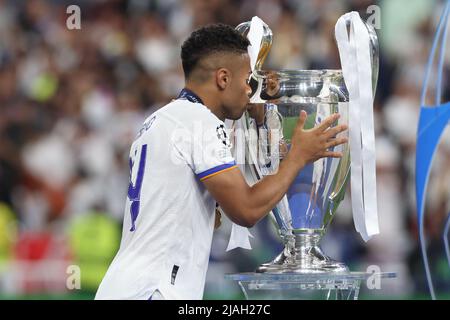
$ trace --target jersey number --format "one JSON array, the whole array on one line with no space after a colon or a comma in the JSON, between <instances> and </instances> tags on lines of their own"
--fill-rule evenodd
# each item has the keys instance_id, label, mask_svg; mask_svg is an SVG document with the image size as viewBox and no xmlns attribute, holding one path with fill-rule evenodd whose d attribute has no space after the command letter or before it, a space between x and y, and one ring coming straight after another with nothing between
<instances>
[{"instance_id":1,"label":"jersey number","mask_svg":"<svg viewBox=\"0 0 450 320\"><path fill-rule=\"evenodd\" d=\"M143 145L141 149L140 157L139 162L138 171L136 175L136 180L134 184L132 180L133 174L133 169L137 170L135 164L139 158L136 155L134 162L130 156L129 162L130 170L130 181L128 189L128 198L131 202L130 210L131 216L131 227L130 231L135 231L135 222L139 214L140 208L140 197L143 178L145 170L147 150L147 145Z\"/></svg>"}]
</instances>

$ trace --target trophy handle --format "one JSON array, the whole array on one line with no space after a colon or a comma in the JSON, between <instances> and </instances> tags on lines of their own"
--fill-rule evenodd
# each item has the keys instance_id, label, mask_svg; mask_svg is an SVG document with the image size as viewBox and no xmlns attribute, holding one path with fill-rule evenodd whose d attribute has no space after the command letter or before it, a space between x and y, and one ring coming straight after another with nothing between
<instances>
[{"instance_id":1,"label":"trophy handle","mask_svg":"<svg viewBox=\"0 0 450 320\"><path fill-rule=\"evenodd\" d=\"M368 31L370 42L370 50L371 50L370 54L372 69L372 82L373 96L375 96L376 89L377 85L379 70L379 44L378 37L374 28L371 24L363 20L362 20ZM349 30L350 27L350 21L346 21L346 25Z\"/></svg>"},{"instance_id":2,"label":"trophy handle","mask_svg":"<svg viewBox=\"0 0 450 320\"><path fill-rule=\"evenodd\" d=\"M374 28L370 23L364 22L365 25L368 31L370 39L371 58L372 70L372 83L373 97L375 97L379 72L379 45L378 38L376 32Z\"/></svg>"},{"instance_id":3,"label":"trophy handle","mask_svg":"<svg viewBox=\"0 0 450 320\"><path fill-rule=\"evenodd\" d=\"M241 121L249 133L253 133L256 137L255 145L253 146L249 144L246 149L246 159L249 164L248 168L251 179L255 182L259 180L263 177L263 173L267 173L268 169L261 166L259 162L260 158L260 152L257 150L262 147L258 138L259 131L253 122L254 127L251 126L250 115L248 111L246 111L241 119L236 121ZM287 234L289 233L291 221L287 216L291 214L287 212L289 208L283 200L271 211L270 215L269 215L273 223L277 224L281 230L281 234ZM263 64L267 57L272 45L273 39L273 33L267 24L263 22L263 34L255 66L255 71L261 70ZM250 85L252 89L251 100L253 103L257 102L261 102L257 94L258 90L262 84L262 80L258 81L256 75L252 73L250 77ZM250 30L251 20L238 25L235 29L244 36L247 36ZM269 145L265 147L271 147L272 162L274 160L274 156L278 156L278 153L273 153L273 145ZM254 108L263 107L264 103L260 103L259 106L255 103ZM264 117L264 122L266 122L265 111L264 112L260 115ZM270 136L269 141L273 141Z\"/></svg>"},{"instance_id":4,"label":"trophy handle","mask_svg":"<svg viewBox=\"0 0 450 320\"><path fill-rule=\"evenodd\" d=\"M266 23L263 22L263 35L255 67L256 70L261 70L263 64L272 46L273 38L273 34L271 30ZM250 29L251 21L240 23L235 29L246 37Z\"/></svg>"}]
</instances>

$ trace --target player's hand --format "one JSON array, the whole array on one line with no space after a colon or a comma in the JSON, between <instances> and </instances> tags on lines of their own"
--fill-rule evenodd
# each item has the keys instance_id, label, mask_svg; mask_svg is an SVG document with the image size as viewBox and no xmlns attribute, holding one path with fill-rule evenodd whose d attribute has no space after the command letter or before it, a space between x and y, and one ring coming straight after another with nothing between
<instances>
[{"instance_id":1,"label":"player's hand","mask_svg":"<svg viewBox=\"0 0 450 320\"><path fill-rule=\"evenodd\" d=\"M304 127L307 116L305 111L302 110L291 140L291 148L290 153L304 165L324 157L329 157L338 158L343 156L340 152L330 151L331 148L347 142L349 140L345 137L335 137L340 133L347 130L347 125L343 124L332 127L336 120L339 119L339 114L334 114L328 117L315 127L307 130Z\"/></svg>"}]
</instances>

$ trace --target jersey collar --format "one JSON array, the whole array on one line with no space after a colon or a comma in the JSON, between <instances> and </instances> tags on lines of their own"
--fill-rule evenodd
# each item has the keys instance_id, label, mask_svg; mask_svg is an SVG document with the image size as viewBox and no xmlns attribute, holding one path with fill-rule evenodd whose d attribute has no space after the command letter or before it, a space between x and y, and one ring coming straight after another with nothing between
<instances>
[{"instance_id":1,"label":"jersey collar","mask_svg":"<svg viewBox=\"0 0 450 320\"><path fill-rule=\"evenodd\" d=\"M186 99L191 102L196 103L204 104L200 97L192 91L186 88L183 88L177 98L178 99Z\"/></svg>"}]
</instances>

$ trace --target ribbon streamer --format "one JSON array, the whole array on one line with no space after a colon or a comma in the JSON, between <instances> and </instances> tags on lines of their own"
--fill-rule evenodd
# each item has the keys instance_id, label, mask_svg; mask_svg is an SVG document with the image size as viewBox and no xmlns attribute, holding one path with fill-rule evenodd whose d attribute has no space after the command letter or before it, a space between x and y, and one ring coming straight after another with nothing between
<instances>
[{"instance_id":1,"label":"ribbon streamer","mask_svg":"<svg viewBox=\"0 0 450 320\"><path fill-rule=\"evenodd\" d=\"M256 16L252 18L249 31L247 37L251 43L248 49L252 72L255 68L262 41L264 29L263 30L264 23L260 18ZM242 173L246 176L245 167L245 153L246 149L245 142L245 115L240 119L234 122L235 144L234 153L239 167ZM251 249L251 245L248 237L253 237L247 228L238 225L232 222L232 228L230 237L226 251L228 251L237 248ZM227 128L231 128L232 121L226 120ZM251 181L254 183L257 181Z\"/></svg>"},{"instance_id":2,"label":"ribbon streamer","mask_svg":"<svg viewBox=\"0 0 450 320\"><path fill-rule=\"evenodd\" d=\"M370 37L367 29L357 12L350 12L340 17L335 26L335 34L340 56L345 83L349 94L349 139L351 162L351 186L353 218L356 230L360 233L364 241L368 241L372 236L379 233L376 190L375 136L374 132L373 107L372 70L370 56ZM347 31L347 22L350 26L350 35Z\"/></svg>"}]
</instances>

